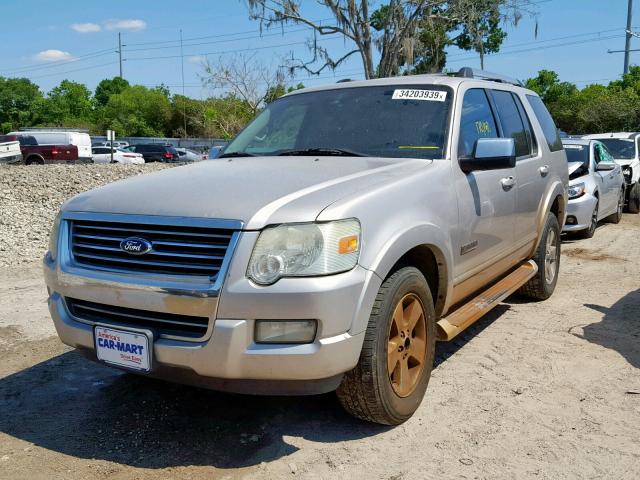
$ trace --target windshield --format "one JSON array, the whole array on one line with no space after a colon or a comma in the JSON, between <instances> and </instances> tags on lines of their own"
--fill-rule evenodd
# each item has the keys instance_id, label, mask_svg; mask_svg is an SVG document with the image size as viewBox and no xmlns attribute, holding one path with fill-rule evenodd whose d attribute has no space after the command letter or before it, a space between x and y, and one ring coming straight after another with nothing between
<instances>
[{"instance_id":1,"label":"windshield","mask_svg":"<svg viewBox=\"0 0 640 480\"><path fill-rule=\"evenodd\" d=\"M597 139L605 145L611 154L615 159L634 159L636 154L635 149L635 145L633 139L621 139L606 138L602 139Z\"/></svg>"},{"instance_id":2,"label":"windshield","mask_svg":"<svg viewBox=\"0 0 640 480\"><path fill-rule=\"evenodd\" d=\"M568 163L581 163L580 167L578 168L570 174L570 180L586 174L589 170L589 145L571 144L564 144L564 148L566 153Z\"/></svg>"},{"instance_id":3,"label":"windshield","mask_svg":"<svg viewBox=\"0 0 640 480\"><path fill-rule=\"evenodd\" d=\"M241 154L270 156L291 153L300 154L329 155L340 154L347 157L351 154L380 157L417 158L443 158L452 93L449 88L435 85L414 86L380 86L334 89L286 96L268 105L233 141L224 151L225 156L237 156Z\"/></svg>"}]
</instances>

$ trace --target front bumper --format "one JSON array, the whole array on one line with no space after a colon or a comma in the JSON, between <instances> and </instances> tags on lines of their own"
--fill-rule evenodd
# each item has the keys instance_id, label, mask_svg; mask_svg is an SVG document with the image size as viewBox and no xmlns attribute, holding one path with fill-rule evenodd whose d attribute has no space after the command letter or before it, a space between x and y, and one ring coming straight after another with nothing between
<instances>
[{"instance_id":1,"label":"front bumper","mask_svg":"<svg viewBox=\"0 0 640 480\"><path fill-rule=\"evenodd\" d=\"M95 324L75 317L66 306L65 297L110 305L176 314L205 316L209 317L209 330L202 341L161 337L154 340L152 375L165 379L223 390L263 394L302 394L321 393L335 389L344 373L357 365L365 333L349 331L358 316L370 311L380 282L375 274L359 266L349 272L328 277L284 279L269 287L258 287L245 278L246 260L257 237L257 232L244 232L239 241L222 291L205 294L185 288L161 288L123 277L99 278L83 274L80 268L68 268L48 258L44 262L45 279L49 292L49 309L60 339L90 358L95 358L93 330ZM318 323L318 335L312 344L275 345L255 344L253 337L255 319L281 320L290 319L315 319Z\"/></svg>"},{"instance_id":2,"label":"front bumper","mask_svg":"<svg viewBox=\"0 0 640 480\"><path fill-rule=\"evenodd\" d=\"M592 214L597 202L597 199L589 193L585 193L581 197L569 200L567 208L567 220L573 220L572 224L564 223L563 232L572 232L584 230L589 228L591 224Z\"/></svg>"}]
</instances>

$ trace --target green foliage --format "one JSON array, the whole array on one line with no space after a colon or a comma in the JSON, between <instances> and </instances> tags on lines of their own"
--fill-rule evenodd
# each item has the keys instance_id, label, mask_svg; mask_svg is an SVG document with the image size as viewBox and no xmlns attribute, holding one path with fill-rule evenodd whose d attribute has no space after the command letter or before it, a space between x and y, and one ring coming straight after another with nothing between
<instances>
[{"instance_id":1,"label":"green foliage","mask_svg":"<svg viewBox=\"0 0 640 480\"><path fill-rule=\"evenodd\" d=\"M547 105L559 128L571 134L580 134L599 133L611 131L640 131L640 67L631 67L630 73L624 76L622 80L615 81L607 85L591 84L580 90L572 83L560 81L556 72L545 70L541 70L536 77L527 80L525 85L538 93Z\"/></svg>"},{"instance_id":2,"label":"green foliage","mask_svg":"<svg viewBox=\"0 0 640 480\"><path fill-rule=\"evenodd\" d=\"M280 83L273 87L268 90L264 100L267 104L272 102L284 95L291 92L304 88L304 86L301 82L294 86L290 86L287 88L284 84Z\"/></svg>"},{"instance_id":3,"label":"green foliage","mask_svg":"<svg viewBox=\"0 0 640 480\"><path fill-rule=\"evenodd\" d=\"M38 121L37 116L38 106L42 103L44 99L39 87L26 78L8 78L0 77L0 127L2 132L12 131L25 126L30 126Z\"/></svg>"},{"instance_id":4,"label":"green foliage","mask_svg":"<svg viewBox=\"0 0 640 480\"><path fill-rule=\"evenodd\" d=\"M41 105L40 113L41 123L47 126L67 126L73 124L79 124L83 126L91 124L91 118L93 110L93 101L90 90L84 85L76 82L67 80L63 80L59 86L55 87L49 92L46 103Z\"/></svg>"},{"instance_id":5,"label":"green foliage","mask_svg":"<svg viewBox=\"0 0 640 480\"><path fill-rule=\"evenodd\" d=\"M111 95L122 93L125 89L129 88L130 85L128 81L120 77L113 77L115 78L102 80L96 87L94 97L97 105L102 106L106 105Z\"/></svg>"},{"instance_id":6,"label":"green foliage","mask_svg":"<svg viewBox=\"0 0 640 480\"><path fill-rule=\"evenodd\" d=\"M111 129L116 130L116 135L125 136L164 136L165 128L168 124L171 117L171 104L164 92L157 88L151 89L138 85L128 88L117 94L111 95L107 103L101 111L100 122L102 130Z\"/></svg>"}]
</instances>

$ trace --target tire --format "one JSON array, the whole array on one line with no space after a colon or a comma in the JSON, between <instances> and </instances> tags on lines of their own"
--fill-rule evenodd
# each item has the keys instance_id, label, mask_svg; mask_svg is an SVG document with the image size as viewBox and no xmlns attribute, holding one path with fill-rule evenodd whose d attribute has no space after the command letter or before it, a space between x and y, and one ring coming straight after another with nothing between
<instances>
[{"instance_id":1,"label":"tire","mask_svg":"<svg viewBox=\"0 0 640 480\"><path fill-rule=\"evenodd\" d=\"M627 208L627 212L635 214L640 212L640 183L636 182L631 188L629 195Z\"/></svg>"},{"instance_id":2,"label":"tire","mask_svg":"<svg viewBox=\"0 0 640 480\"><path fill-rule=\"evenodd\" d=\"M44 161L42 158L38 157L28 157L25 163L27 165L44 165Z\"/></svg>"},{"instance_id":3,"label":"tire","mask_svg":"<svg viewBox=\"0 0 640 480\"><path fill-rule=\"evenodd\" d=\"M593 237L597 228L598 222L599 199L597 200L594 209L592 213L591 222L589 228L578 232L576 234L577 237L583 239L588 239Z\"/></svg>"},{"instance_id":4,"label":"tire","mask_svg":"<svg viewBox=\"0 0 640 480\"><path fill-rule=\"evenodd\" d=\"M540 242L533 259L538 266L538 273L519 289L519 293L532 299L539 300L545 300L551 296L555 289L557 282L560 264L560 228L557 219L553 213L548 213L546 218L544 230ZM548 262L547 248L550 241L552 244L549 249L549 257L553 254L554 262Z\"/></svg>"},{"instance_id":5,"label":"tire","mask_svg":"<svg viewBox=\"0 0 640 480\"><path fill-rule=\"evenodd\" d=\"M616 212L608 217L607 219L610 223L617 224L621 221L623 214L625 199L625 193L624 189L621 189L619 195Z\"/></svg>"},{"instance_id":6,"label":"tire","mask_svg":"<svg viewBox=\"0 0 640 480\"><path fill-rule=\"evenodd\" d=\"M420 271L413 267L405 267L396 271L384 281L377 295L369 320L359 361L354 369L346 373L336 393L344 409L357 418L385 425L398 425L410 418L421 403L427 387L434 361L436 328L432 296L426 280ZM388 349L392 345L393 356L388 355ZM390 366L394 367L390 374ZM421 308L421 313L415 308Z\"/></svg>"}]
</instances>

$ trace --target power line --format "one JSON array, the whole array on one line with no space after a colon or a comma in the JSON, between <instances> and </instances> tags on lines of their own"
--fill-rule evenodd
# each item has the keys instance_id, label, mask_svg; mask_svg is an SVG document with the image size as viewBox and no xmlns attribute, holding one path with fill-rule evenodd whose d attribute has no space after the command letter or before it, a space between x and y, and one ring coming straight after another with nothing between
<instances>
[{"instance_id":1,"label":"power line","mask_svg":"<svg viewBox=\"0 0 640 480\"><path fill-rule=\"evenodd\" d=\"M534 47L525 49L516 50L502 51L495 53L491 54L492 58L494 56L519 53L524 53L534 51L567 46L587 43L623 37L623 35L613 35L611 36L601 37L594 39L579 40L571 42L566 42L554 45L550 45ZM457 58L453 60L447 60L447 62L458 62L476 58L473 54L462 58Z\"/></svg>"},{"instance_id":2,"label":"power line","mask_svg":"<svg viewBox=\"0 0 640 480\"><path fill-rule=\"evenodd\" d=\"M23 72L34 71L62 66L68 64L87 60L111 54L114 51L110 48L108 49L104 49L77 56L71 59L59 60L49 62L45 64L34 64L10 70L4 70L3 73L19 73Z\"/></svg>"},{"instance_id":3,"label":"power line","mask_svg":"<svg viewBox=\"0 0 640 480\"><path fill-rule=\"evenodd\" d=\"M261 39L266 37L283 36L283 33L272 33L274 34L255 35L243 37L210 41L206 42L192 43L188 44L184 42L183 46L185 47L205 45L214 44L234 42L244 40ZM179 44L177 45L152 47L128 49L128 52L144 51L180 48ZM302 29L291 30L286 32L287 34L308 31L308 28L300 28Z\"/></svg>"},{"instance_id":4,"label":"power line","mask_svg":"<svg viewBox=\"0 0 640 480\"><path fill-rule=\"evenodd\" d=\"M68 74L69 73L73 73L81 71L89 70L109 65L114 65L118 63L117 61L113 61L105 63L94 65L76 69L42 75L37 76L29 78L34 79L49 77Z\"/></svg>"},{"instance_id":5,"label":"power line","mask_svg":"<svg viewBox=\"0 0 640 480\"><path fill-rule=\"evenodd\" d=\"M294 42L258 47L211 52L191 53L186 54L190 56L197 56L220 55L231 53L237 53L251 51L256 51L275 48L299 45L307 45L306 41L302 42ZM124 58L125 61L131 61L165 59L181 58L181 55L169 55L165 56L139 57ZM317 42L330 40L334 40L340 37L331 37L317 40Z\"/></svg>"},{"instance_id":6,"label":"power line","mask_svg":"<svg viewBox=\"0 0 640 480\"><path fill-rule=\"evenodd\" d=\"M212 35L188 38L183 39L185 42L213 38L224 38L239 35L256 34L256 29L250 30ZM128 47L132 46L151 45L157 45L169 43L176 43L180 40L167 40L165 41L154 41L131 43L124 46ZM296 31L308 30L309 28L293 30L294 29L282 27L280 33L280 34L287 33L293 33ZM334 19L332 18L327 18L323 19L317 20L314 22L319 23ZM257 37L263 36L262 34Z\"/></svg>"}]
</instances>

